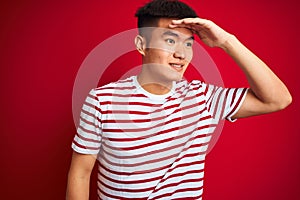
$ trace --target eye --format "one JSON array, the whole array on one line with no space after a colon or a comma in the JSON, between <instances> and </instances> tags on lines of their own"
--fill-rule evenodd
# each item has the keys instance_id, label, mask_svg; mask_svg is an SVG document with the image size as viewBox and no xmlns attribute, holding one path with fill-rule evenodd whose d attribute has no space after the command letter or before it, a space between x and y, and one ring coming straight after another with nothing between
<instances>
[{"instance_id":1,"label":"eye","mask_svg":"<svg viewBox=\"0 0 300 200\"><path fill-rule=\"evenodd\" d=\"M164 40L167 42L167 43L172 45L175 44L175 40L169 38L169 39Z\"/></svg>"},{"instance_id":2,"label":"eye","mask_svg":"<svg viewBox=\"0 0 300 200\"><path fill-rule=\"evenodd\" d=\"M186 42L186 46L188 47L192 47L193 43L194 42Z\"/></svg>"}]
</instances>

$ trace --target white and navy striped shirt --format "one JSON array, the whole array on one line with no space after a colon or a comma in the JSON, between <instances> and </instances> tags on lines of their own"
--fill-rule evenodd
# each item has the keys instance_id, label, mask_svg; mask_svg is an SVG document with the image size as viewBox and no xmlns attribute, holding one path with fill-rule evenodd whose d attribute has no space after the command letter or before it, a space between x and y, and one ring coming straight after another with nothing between
<instances>
[{"instance_id":1,"label":"white and navy striped shirt","mask_svg":"<svg viewBox=\"0 0 300 200\"><path fill-rule=\"evenodd\" d=\"M77 152L84 154L98 154L98 199L188 199L201 199L203 191L204 163L210 139L219 121L226 118L230 119L239 108L245 96L247 89L241 88L232 88L228 89L206 84L200 81L188 82L184 80L174 83L170 92L165 95L156 95L149 93L142 88L137 81L135 76L91 90L83 106L77 133L73 141L72 148Z\"/></svg>"}]
</instances>

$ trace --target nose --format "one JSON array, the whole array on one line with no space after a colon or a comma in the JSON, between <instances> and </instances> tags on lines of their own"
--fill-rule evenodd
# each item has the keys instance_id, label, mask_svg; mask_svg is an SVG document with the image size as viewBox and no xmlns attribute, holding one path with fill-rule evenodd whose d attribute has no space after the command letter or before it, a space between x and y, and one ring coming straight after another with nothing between
<instances>
[{"instance_id":1,"label":"nose","mask_svg":"<svg viewBox=\"0 0 300 200\"><path fill-rule=\"evenodd\" d=\"M177 58L181 59L185 59L186 56L185 53L184 47L181 45L177 45L177 46L174 53L174 57Z\"/></svg>"}]
</instances>

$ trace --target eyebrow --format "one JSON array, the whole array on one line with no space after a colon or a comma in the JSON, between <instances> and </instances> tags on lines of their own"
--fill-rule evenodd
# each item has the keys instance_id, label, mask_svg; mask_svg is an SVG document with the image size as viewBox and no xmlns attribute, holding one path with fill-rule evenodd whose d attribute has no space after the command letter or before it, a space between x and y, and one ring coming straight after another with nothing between
<instances>
[{"instance_id":1,"label":"eyebrow","mask_svg":"<svg viewBox=\"0 0 300 200\"><path fill-rule=\"evenodd\" d=\"M179 38L179 34L176 33L171 31L167 31L163 33L163 36L167 35L168 36L173 36ZM192 36L186 39L187 40L194 40L195 39L194 36Z\"/></svg>"}]
</instances>

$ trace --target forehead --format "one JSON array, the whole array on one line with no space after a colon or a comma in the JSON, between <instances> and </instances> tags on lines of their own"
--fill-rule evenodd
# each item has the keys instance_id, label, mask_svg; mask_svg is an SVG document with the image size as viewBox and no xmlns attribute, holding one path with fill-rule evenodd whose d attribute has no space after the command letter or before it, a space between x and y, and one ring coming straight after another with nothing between
<instances>
[{"instance_id":1,"label":"forehead","mask_svg":"<svg viewBox=\"0 0 300 200\"><path fill-rule=\"evenodd\" d=\"M169 26L174 19L172 18L161 18L158 20L157 27L158 28L155 32L163 33L164 32L174 32L181 36L181 37L185 38L189 38L193 36L193 34L191 30L186 28L170 28Z\"/></svg>"}]
</instances>

